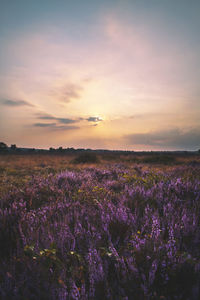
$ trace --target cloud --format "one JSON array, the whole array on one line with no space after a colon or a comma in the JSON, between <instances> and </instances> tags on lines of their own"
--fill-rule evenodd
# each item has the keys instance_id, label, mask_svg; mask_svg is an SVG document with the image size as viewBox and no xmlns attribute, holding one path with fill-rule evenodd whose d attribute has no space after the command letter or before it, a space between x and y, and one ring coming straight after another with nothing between
<instances>
[{"instance_id":1,"label":"cloud","mask_svg":"<svg viewBox=\"0 0 200 300\"><path fill-rule=\"evenodd\" d=\"M124 138L128 141L130 145L144 145L153 146L176 147L186 149L195 149L199 147L200 147L200 128L194 128L182 130L178 129L174 128L176 129L161 131L157 131L146 133L137 133L124 136Z\"/></svg>"},{"instance_id":2,"label":"cloud","mask_svg":"<svg viewBox=\"0 0 200 300\"><path fill-rule=\"evenodd\" d=\"M55 88L51 91L51 95L62 102L68 103L69 102L72 100L81 98L81 92L83 91L83 87L81 85L72 83L68 83L64 85L65 86Z\"/></svg>"},{"instance_id":3,"label":"cloud","mask_svg":"<svg viewBox=\"0 0 200 300\"><path fill-rule=\"evenodd\" d=\"M81 127L76 126L66 125L57 126L57 124L55 123L34 123L33 126L36 127L47 128L51 128L51 130L57 130L62 131L75 129L79 129Z\"/></svg>"},{"instance_id":4,"label":"cloud","mask_svg":"<svg viewBox=\"0 0 200 300\"><path fill-rule=\"evenodd\" d=\"M58 126L54 127L54 130L58 130L63 131L68 130L81 129L79 128L81 127L77 126L72 125L74 126L68 125L64 126Z\"/></svg>"},{"instance_id":5,"label":"cloud","mask_svg":"<svg viewBox=\"0 0 200 300\"><path fill-rule=\"evenodd\" d=\"M35 106L30 103L24 100L14 100L8 99L4 99L0 101L0 103L6 106L14 107L23 106L30 106L32 107Z\"/></svg>"},{"instance_id":6,"label":"cloud","mask_svg":"<svg viewBox=\"0 0 200 300\"><path fill-rule=\"evenodd\" d=\"M40 120L54 120L61 124L70 124L77 123L81 121L86 121L96 123L103 121L100 117L92 117L92 116L87 118L79 117L74 119L68 118L64 118L58 117L44 113L42 114L37 114L37 118Z\"/></svg>"},{"instance_id":7,"label":"cloud","mask_svg":"<svg viewBox=\"0 0 200 300\"><path fill-rule=\"evenodd\" d=\"M34 124L33 125L33 126L38 127L55 127L56 125L56 123L36 123Z\"/></svg>"},{"instance_id":8,"label":"cloud","mask_svg":"<svg viewBox=\"0 0 200 300\"><path fill-rule=\"evenodd\" d=\"M61 123L66 124L70 124L78 122L79 121L71 119L65 118L57 118L56 120L60 122Z\"/></svg>"},{"instance_id":9,"label":"cloud","mask_svg":"<svg viewBox=\"0 0 200 300\"><path fill-rule=\"evenodd\" d=\"M40 115L39 114L38 119L43 120L55 120L59 122L60 123L65 124L69 124L76 123L79 121L77 120L66 118L61 118L50 115L46 115L46 114L44 115Z\"/></svg>"},{"instance_id":10,"label":"cloud","mask_svg":"<svg viewBox=\"0 0 200 300\"><path fill-rule=\"evenodd\" d=\"M90 117L86 119L88 122L99 122L103 120L99 117Z\"/></svg>"},{"instance_id":11,"label":"cloud","mask_svg":"<svg viewBox=\"0 0 200 300\"><path fill-rule=\"evenodd\" d=\"M67 84L63 89L63 96L66 101L71 101L69 100L76 98L74 99L80 98L80 92L81 92L83 88L81 86L73 84Z\"/></svg>"}]
</instances>

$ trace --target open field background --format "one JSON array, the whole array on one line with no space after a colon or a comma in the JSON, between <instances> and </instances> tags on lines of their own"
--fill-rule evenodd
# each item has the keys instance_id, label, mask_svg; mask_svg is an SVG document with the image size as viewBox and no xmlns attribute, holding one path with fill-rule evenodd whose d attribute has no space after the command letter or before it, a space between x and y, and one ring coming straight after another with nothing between
<instances>
[{"instance_id":1,"label":"open field background","mask_svg":"<svg viewBox=\"0 0 200 300\"><path fill-rule=\"evenodd\" d=\"M120 155L111 153L109 154L104 154L98 155L94 154L95 160L97 157L97 162L93 163L90 158L85 161L78 163L75 162L75 158L85 156L81 154L72 154L68 155L64 154L31 154L19 155L11 154L0 155L0 174L1 190L6 188L7 189L10 183L17 185L23 184L33 176L36 175L40 175L45 176L52 173L55 174L67 170L79 170L84 168L93 167L103 168L109 167L117 163L123 164L124 167L129 168L139 166L143 169L164 170L172 169L178 166L196 166L200 165L200 154L159 154L152 153L144 154Z\"/></svg>"},{"instance_id":2,"label":"open field background","mask_svg":"<svg viewBox=\"0 0 200 300\"><path fill-rule=\"evenodd\" d=\"M200 295L200 158L198 154L188 155L146 154L140 155L46 155L5 155L0 155L0 246L0 299L7 299L114 299L128 300L133 299L179 299L198 300Z\"/></svg>"}]
</instances>

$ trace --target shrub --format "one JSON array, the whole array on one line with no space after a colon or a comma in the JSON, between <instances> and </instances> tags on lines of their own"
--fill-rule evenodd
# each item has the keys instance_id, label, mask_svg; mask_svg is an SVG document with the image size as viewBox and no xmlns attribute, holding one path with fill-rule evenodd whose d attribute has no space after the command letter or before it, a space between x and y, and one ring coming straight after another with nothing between
<instances>
[{"instance_id":1,"label":"shrub","mask_svg":"<svg viewBox=\"0 0 200 300\"><path fill-rule=\"evenodd\" d=\"M144 158L143 162L145 163L160 164L164 164L169 165L167 164L172 164L176 163L176 158L174 156L166 155L154 155L156 156L152 156Z\"/></svg>"},{"instance_id":2,"label":"shrub","mask_svg":"<svg viewBox=\"0 0 200 300\"><path fill-rule=\"evenodd\" d=\"M98 156L94 153L83 153L81 154L72 161L74 163L78 163L76 164L83 163L98 163L99 161L99 160Z\"/></svg>"}]
</instances>

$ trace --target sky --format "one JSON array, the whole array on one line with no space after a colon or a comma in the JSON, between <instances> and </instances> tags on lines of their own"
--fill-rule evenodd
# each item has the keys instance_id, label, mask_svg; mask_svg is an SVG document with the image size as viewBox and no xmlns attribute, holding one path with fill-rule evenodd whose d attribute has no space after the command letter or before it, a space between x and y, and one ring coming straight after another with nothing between
<instances>
[{"instance_id":1,"label":"sky","mask_svg":"<svg viewBox=\"0 0 200 300\"><path fill-rule=\"evenodd\" d=\"M131 150L199 150L200 144L200 0L54 0L0 0L0 141L22 147L48 148L53 147Z\"/></svg>"}]
</instances>

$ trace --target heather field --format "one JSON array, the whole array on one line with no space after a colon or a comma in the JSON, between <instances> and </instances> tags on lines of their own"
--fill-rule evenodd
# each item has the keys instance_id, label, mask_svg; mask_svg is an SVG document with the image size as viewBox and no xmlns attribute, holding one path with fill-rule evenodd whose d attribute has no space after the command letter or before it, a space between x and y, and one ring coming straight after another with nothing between
<instances>
[{"instance_id":1,"label":"heather field","mask_svg":"<svg viewBox=\"0 0 200 300\"><path fill-rule=\"evenodd\" d=\"M96 163L82 163L74 157L62 155L0 155L0 299L30 300L41 299L83 299L144 300L163 299L200 300L200 159L199 155L188 157L145 157L141 156L133 157L98 157Z\"/></svg>"}]
</instances>

